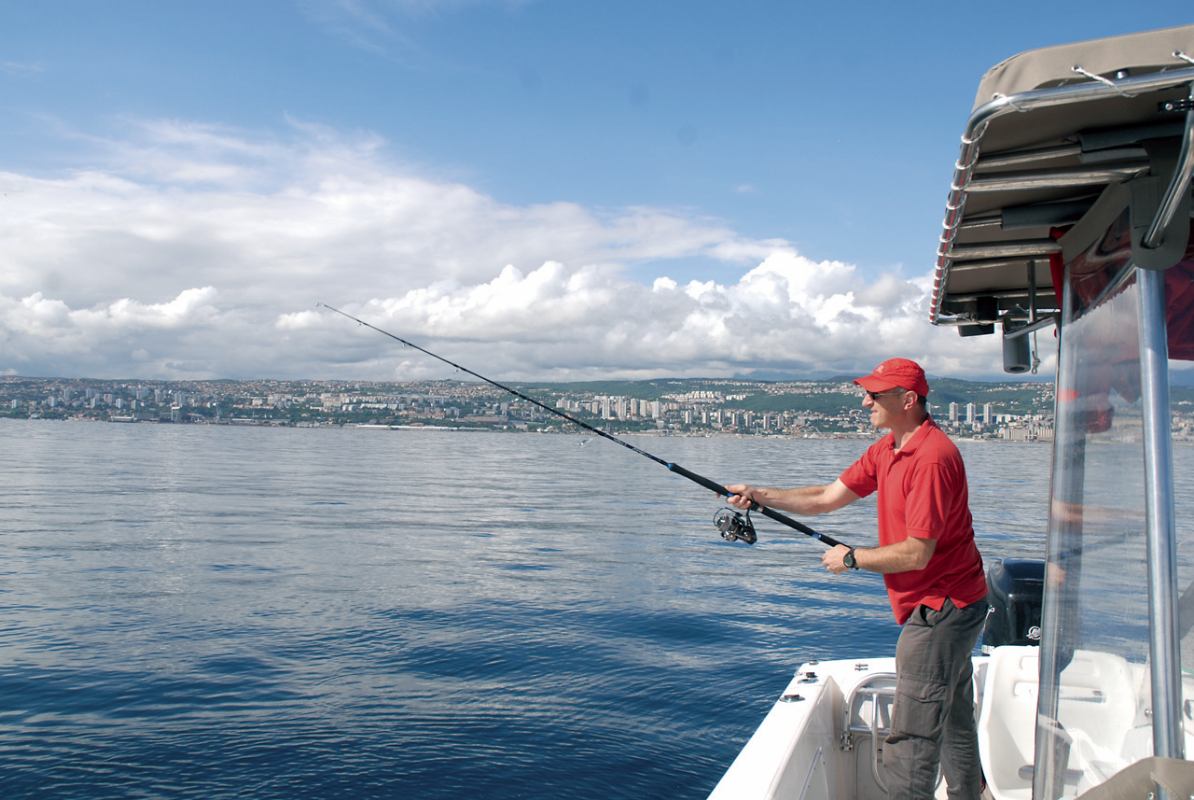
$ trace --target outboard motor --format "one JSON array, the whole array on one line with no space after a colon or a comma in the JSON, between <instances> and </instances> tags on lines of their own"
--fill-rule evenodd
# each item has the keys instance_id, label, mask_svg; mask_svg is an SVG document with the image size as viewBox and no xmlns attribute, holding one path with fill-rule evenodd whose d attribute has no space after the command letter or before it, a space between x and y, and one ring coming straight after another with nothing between
<instances>
[{"instance_id":1,"label":"outboard motor","mask_svg":"<svg viewBox=\"0 0 1194 800\"><path fill-rule=\"evenodd\" d=\"M983 652L989 652L1000 645L1039 645L1041 634L1041 614L1044 582L1045 562L1040 560L1009 558L993 561L987 573L989 611L981 639Z\"/></svg>"}]
</instances>

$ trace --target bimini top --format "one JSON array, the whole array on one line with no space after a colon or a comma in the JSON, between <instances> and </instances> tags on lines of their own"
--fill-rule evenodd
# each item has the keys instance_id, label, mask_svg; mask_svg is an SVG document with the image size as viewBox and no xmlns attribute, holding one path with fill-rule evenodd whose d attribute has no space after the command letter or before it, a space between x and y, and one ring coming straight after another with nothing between
<instances>
[{"instance_id":1,"label":"bimini top","mask_svg":"<svg viewBox=\"0 0 1194 800\"><path fill-rule=\"evenodd\" d=\"M1080 220L1107 189L1146 176L1157 176L1171 196L1159 209L1170 217L1153 234L1150 246L1164 238L1163 229L1175 217L1184 231L1188 226L1194 110L1194 24L1181 27L1048 48L1017 55L993 67L982 80L962 142L952 181L937 258L930 314L932 324L956 324L963 335L992 333L996 321L1035 324L1055 316L1059 304L1053 290L1055 278L1060 282L1060 233ZM1185 185L1173 184L1184 173Z\"/></svg>"}]
</instances>

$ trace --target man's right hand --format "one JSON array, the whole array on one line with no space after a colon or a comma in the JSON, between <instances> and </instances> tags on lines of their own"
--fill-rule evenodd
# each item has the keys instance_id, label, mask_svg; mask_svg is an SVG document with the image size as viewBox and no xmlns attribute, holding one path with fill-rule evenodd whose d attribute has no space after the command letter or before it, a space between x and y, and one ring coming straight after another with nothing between
<instances>
[{"instance_id":1,"label":"man's right hand","mask_svg":"<svg viewBox=\"0 0 1194 800\"><path fill-rule=\"evenodd\" d=\"M759 503L754 494L757 489L745 484L726 485L726 488L731 494L726 498L726 502L732 506L744 510L750 510L753 504Z\"/></svg>"}]
</instances>

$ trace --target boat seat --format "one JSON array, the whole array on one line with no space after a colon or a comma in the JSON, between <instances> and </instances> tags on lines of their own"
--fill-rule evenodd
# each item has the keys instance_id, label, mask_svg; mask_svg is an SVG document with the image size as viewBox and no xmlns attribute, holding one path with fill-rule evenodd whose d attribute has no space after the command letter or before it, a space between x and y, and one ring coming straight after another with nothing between
<instances>
[{"instance_id":1,"label":"boat seat","mask_svg":"<svg viewBox=\"0 0 1194 800\"><path fill-rule=\"evenodd\" d=\"M1128 663L1123 657L1113 653L1078 650L1060 676L1060 693L1059 716L1065 729L1074 739L1076 759L1071 757L1071 766L1083 769L1094 784L1102 783L1131 763L1124 755L1125 737L1137 724L1137 685Z\"/></svg>"},{"instance_id":2,"label":"boat seat","mask_svg":"<svg viewBox=\"0 0 1194 800\"><path fill-rule=\"evenodd\" d=\"M1136 692L1130 667L1123 658L1115 654L1076 650L1069 665L1061 672L1059 717L1063 729L1073 740L1073 749L1064 782L1077 785L1087 771L1094 782L1101 782L1127 764L1122 752L1125 735L1134 728L1136 713ZM992 653L988 666L979 721L979 750L989 789L994 800L1030 800L1032 787L1039 671L1038 648L1034 646L1001 646Z\"/></svg>"},{"instance_id":3,"label":"boat seat","mask_svg":"<svg viewBox=\"0 0 1194 800\"><path fill-rule=\"evenodd\" d=\"M978 724L979 753L989 791L994 800L1030 800L1032 791L1032 771L1037 704L1039 657L1037 646L1006 646L995 647L988 663Z\"/></svg>"}]
</instances>

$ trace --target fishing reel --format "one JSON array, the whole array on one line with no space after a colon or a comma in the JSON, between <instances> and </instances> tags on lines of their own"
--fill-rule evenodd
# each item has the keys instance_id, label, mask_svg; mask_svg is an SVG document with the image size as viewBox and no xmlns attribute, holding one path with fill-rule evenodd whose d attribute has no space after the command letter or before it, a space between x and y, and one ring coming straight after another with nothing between
<instances>
[{"instance_id":1,"label":"fishing reel","mask_svg":"<svg viewBox=\"0 0 1194 800\"><path fill-rule=\"evenodd\" d=\"M757 540L756 530L750 517L749 510L744 513L728 507L719 510L714 517L714 522L722 538L727 541L742 541L748 544L754 544Z\"/></svg>"}]
</instances>

